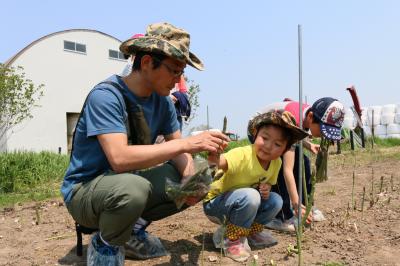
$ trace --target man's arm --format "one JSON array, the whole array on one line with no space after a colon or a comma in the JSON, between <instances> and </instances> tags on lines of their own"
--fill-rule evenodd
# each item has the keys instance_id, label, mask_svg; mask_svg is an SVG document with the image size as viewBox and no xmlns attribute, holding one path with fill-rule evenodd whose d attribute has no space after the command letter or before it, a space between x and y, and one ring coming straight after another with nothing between
<instances>
[{"instance_id":1,"label":"man's arm","mask_svg":"<svg viewBox=\"0 0 400 266\"><path fill-rule=\"evenodd\" d=\"M188 177L194 174L195 168L194 170L193 159L190 153L182 153L171 159L172 162L175 166L179 173L182 175L183 179L185 179L185 177ZM176 139L181 139L181 131L177 131L173 133L164 137L167 142Z\"/></svg>"},{"instance_id":2,"label":"man's arm","mask_svg":"<svg viewBox=\"0 0 400 266\"><path fill-rule=\"evenodd\" d=\"M222 143L229 141L229 140L225 135L220 132L206 131L201 134L183 139L171 137L173 138L171 140L161 144L155 145L127 145L127 135L123 133L118 133L102 134L97 136L101 146L113 170L118 173L148 168L172 159L183 153L194 153L203 151L216 152ZM181 163L176 167L181 167Z\"/></svg>"}]
</instances>

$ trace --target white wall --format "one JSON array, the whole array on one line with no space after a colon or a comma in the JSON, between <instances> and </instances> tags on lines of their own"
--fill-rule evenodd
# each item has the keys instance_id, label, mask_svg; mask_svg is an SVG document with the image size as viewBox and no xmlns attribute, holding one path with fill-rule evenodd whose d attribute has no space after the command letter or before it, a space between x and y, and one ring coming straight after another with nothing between
<instances>
[{"instance_id":1,"label":"white wall","mask_svg":"<svg viewBox=\"0 0 400 266\"><path fill-rule=\"evenodd\" d=\"M33 118L15 128L7 143L8 151L18 149L38 151L47 150L57 152L60 146L63 153L67 152L67 125L66 112L79 113L87 94L93 86L112 75L121 72L126 63L122 60L109 59L109 49L119 50L120 41L112 37L96 31L80 30L62 32L43 38L21 53L10 66L23 66L26 77L30 79L37 85L44 84L44 94L39 103L42 107L34 108L32 112ZM64 50L64 40L80 43L86 45L86 54L81 54Z\"/></svg>"}]
</instances>

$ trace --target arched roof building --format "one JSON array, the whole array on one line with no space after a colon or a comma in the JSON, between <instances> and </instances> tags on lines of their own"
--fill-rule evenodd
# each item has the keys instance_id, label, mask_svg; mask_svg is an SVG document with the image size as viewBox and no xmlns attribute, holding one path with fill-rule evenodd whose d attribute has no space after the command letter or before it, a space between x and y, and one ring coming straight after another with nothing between
<instances>
[{"instance_id":1,"label":"arched roof building","mask_svg":"<svg viewBox=\"0 0 400 266\"><path fill-rule=\"evenodd\" d=\"M6 65L11 67L22 66L27 78L31 79L35 85L44 84L44 95L38 103L41 107L37 107L32 110L33 118L26 121L14 128L8 139L3 139L0 150L25 150L40 151L45 150L66 153L70 143L72 131L87 94L95 85L111 75L120 73L127 62L119 51L120 40L107 34L95 30L83 29L72 29L49 34L31 43L7 61Z\"/></svg>"}]
</instances>

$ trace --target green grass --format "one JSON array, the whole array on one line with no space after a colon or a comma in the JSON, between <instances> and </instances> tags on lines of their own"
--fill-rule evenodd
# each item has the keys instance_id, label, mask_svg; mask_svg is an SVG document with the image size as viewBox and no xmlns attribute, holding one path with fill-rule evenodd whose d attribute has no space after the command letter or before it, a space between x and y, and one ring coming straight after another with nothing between
<instances>
[{"instance_id":1,"label":"green grass","mask_svg":"<svg viewBox=\"0 0 400 266\"><path fill-rule=\"evenodd\" d=\"M59 191L61 182L70 158L66 155L61 155L49 152L41 152L39 153L31 152L18 151L10 153L0 153L0 206L10 205L20 201L33 200L39 200L54 196L60 195Z\"/></svg>"}]
</instances>

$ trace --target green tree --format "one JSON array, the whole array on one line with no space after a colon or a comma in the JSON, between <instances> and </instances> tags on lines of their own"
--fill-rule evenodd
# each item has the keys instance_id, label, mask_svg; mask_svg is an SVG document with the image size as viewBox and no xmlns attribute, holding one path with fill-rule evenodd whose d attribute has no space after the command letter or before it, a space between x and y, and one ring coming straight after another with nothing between
<instances>
[{"instance_id":1,"label":"green tree","mask_svg":"<svg viewBox=\"0 0 400 266\"><path fill-rule=\"evenodd\" d=\"M200 91L200 86L197 84L192 80L190 80L186 77L185 76L185 80L189 87L188 91L189 101L191 105L191 114L187 122L188 123L196 116L196 112L199 106L200 106L198 98L198 95Z\"/></svg>"},{"instance_id":2,"label":"green tree","mask_svg":"<svg viewBox=\"0 0 400 266\"><path fill-rule=\"evenodd\" d=\"M10 136L12 128L23 121L32 118L31 112L33 108L38 106L37 103L39 99L43 96L43 84L35 86L31 80L26 78L22 67L19 66L15 68L0 64L0 140L5 140Z\"/></svg>"}]
</instances>

